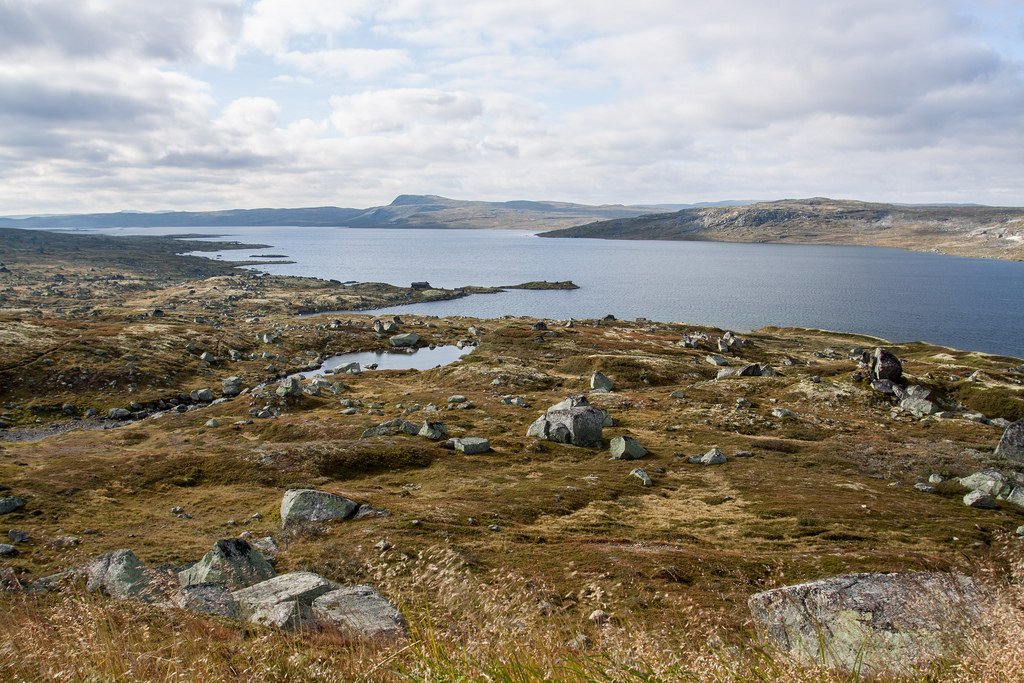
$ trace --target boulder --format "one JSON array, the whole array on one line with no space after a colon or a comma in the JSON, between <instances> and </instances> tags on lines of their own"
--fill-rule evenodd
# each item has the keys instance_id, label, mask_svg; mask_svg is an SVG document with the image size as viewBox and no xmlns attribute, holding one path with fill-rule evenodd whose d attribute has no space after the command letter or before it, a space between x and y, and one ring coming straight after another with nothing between
<instances>
[{"instance_id":1,"label":"boulder","mask_svg":"<svg viewBox=\"0 0 1024 683\"><path fill-rule=\"evenodd\" d=\"M639 479L644 487L649 487L653 486L653 481L644 469L640 468L634 468L630 473L630 475Z\"/></svg>"},{"instance_id":2,"label":"boulder","mask_svg":"<svg viewBox=\"0 0 1024 683\"><path fill-rule=\"evenodd\" d=\"M926 399L920 398L909 397L901 399L899 408L915 416L922 417L934 414L940 412L941 408L934 403Z\"/></svg>"},{"instance_id":3,"label":"boulder","mask_svg":"<svg viewBox=\"0 0 1024 683\"><path fill-rule=\"evenodd\" d=\"M313 615L321 624L333 626L348 635L367 639L395 641L407 638L408 634L406 622L403 616L393 604L373 587L365 585L343 587L326 593L315 599L312 604Z\"/></svg>"},{"instance_id":4,"label":"boulder","mask_svg":"<svg viewBox=\"0 0 1024 683\"><path fill-rule=\"evenodd\" d=\"M174 599L175 604L182 609L234 619L240 617L239 607L230 590L223 584L201 583L184 587L180 589Z\"/></svg>"},{"instance_id":5,"label":"boulder","mask_svg":"<svg viewBox=\"0 0 1024 683\"><path fill-rule=\"evenodd\" d=\"M236 375L222 380L222 394L226 397L233 397L238 396L241 392L242 379Z\"/></svg>"},{"instance_id":6,"label":"boulder","mask_svg":"<svg viewBox=\"0 0 1024 683\"><path fill-rule=\"evenodd\" d=\"M706 362L712 365L722 367L726 367L730 365L728 360L721 356L717 354L709 354L706 358Z\"/></svg>"},{"instance_id":7,"label":"boulder","mask_svg":"<svg viewBox=\"0 0 1024 683\"><path fill-rule=\"evenodd\" d=\"M718 465L727 463L727 458L724 453L717 447L711 449L700 457L699 463L705 465Z\"/></svg>"},{"instance_id":8,"label":"boulder","mask_svg":"<svg viewBox=\"0 0 1024 683\"><path fill-rule=\"evenodd\" d=\"M141 598L146 594L151 580L145 572L142 561L129 549L120 549L96 558L89 563L87 570L87 590L91 592L98 591L117 599Z\"/></svg>"},{"instance_id":9,"label":"boulder","mask_svg":"<svg viewBox=\"0 0 1024 683\"><path fill-rule=\"evenodd\" d=\"M315 523L347 519L353 516L359 507L358 503L347 498L326 492L310 489L293 489L286 491L283 497L280 510L283 528L293 524Z\"/></svg>"},{"instance_id":10,"label":"boulder","mask_svg":"<svg viewBox=\"0 0 1024 683\"><path fill-rule=\"evenodd\" d=\"M8 496L0 498L0 514L8 514L23 508L26 504L23 498L16 496Z\"/></svg>"},{"instance_id":11,"label":"boulder","mask_svg":"<svg viewBox=\"0 0 1024 683\"><path fill-rule=\"evenodd\" d=\"M998 444L995 450L995 456L1020 462L1024 462L1024 419L1020 419L1006 427L1005 431Z\"/></svg>"},{"instance_id":12,"label":"boulder","mask_svg":"<svg viewBox=\"0 0 1024 683\"><path fill-rule=\"evenodd\" d=\"M998 504L992 496L980 490L976 490L970 492L963 497L963 502L966 506L979 509L998 509Z\"/></svg>"},{"instance_id":13,"label":"boulder","mask_svg":"<svg viewBox=\"0 0 1024 683\"><path fill-rule=\"evenodd\" d=\"M283 378L275 390L276 394L281 397L286 397L290 396L295 397L302 395L302 386L299 378L295 376Z\"/></svg>"},{"instance_id":14,"label":"boulder","mask_svg":"<svg viewBox=\"0 0 1024 683\"><path fill-rule=\"evenodd\" d=\"M403 433L411 435L417 435L421 431L420 427L413 423L399 418L384 422L372 428L367 429L361 434L361 438L368 438L380 436L391 436Z\"/></svg>"},{"instance_id":15,"label":"boulder","mask_svg":"<svg viewBox=\"0 0 1024 683\"><path fill-rule=\"evenodd\" d=\"M407 332L409 333L398 334L389 338L389 342L392 346L401 348L404 347L415 347L420 339L419 335L413 332Z\"/></svg>"},{"instance_id":16,"label":"boulder","mask_svg":"<svg viewBox=\"0 0 1024 683\"><path fill-rule=\"evenodd\" d=\"M488 439L477 437L462 437L454 439L454 447L456 451L461 452L468 455L485 453L492 450Z\"/></svg>"},{"instance_id":17,"label":"boulder","mask_svg":"<svg viewBox=\"0 0 1024 683\"><path fill-rule=\"evenodd\" d=\"M552 441L576 446L601 448L603 442L603 428L607 413L591 406L584 396L573 396L551 407L530 426L527 435Z\"/></svg>"},{"instance_id":18,"label":"boulder","mask_svg":"<svg viewBox=\"0 0 1024 683\"><path fill-rule=\"evenodd\" d=\"M418 436L437 441L448 439L448 432L446 427L443 423L435 422L425 421L418 432Z\"/></svg>"},{"instance_id":19,"label":"boulder","mask_svg":"<svg viewBox=\"0 0 1024 683\"><path fill-rule=\"evenodd\" d=\"M614 390L614 383L607 376L600 372L595 372L592 376L590 382L591 390L598 392L610 392Z\"/></svg>"},{"instance_id":20,"label":"boulder","mask_svg":"<svg viewBox=\"0 0 1024 683\"><path fill-rule=\"evenodd\" d=\"M259 551L255 549L245 540L238 538L222 539L196 564L178 574L180 584L184 587L209 583L224 584L232 589L242 588L276 576L276 572Z\"/></svg>"},{"instance_id":21,"label":"boulder","mask_svg":"<svg viewBox=\"0 0 1024 683\"><path fill-rule=\"evenodd\" d=\"M890 380L873 380L871 383L871 387L878 392L887 395L896 395L896 385Z\"/></svg>"},{"instance_id":22,"label":"boulder","mask_svg":"<svg viewBox=\"0 0 1024 683\"><path fill-rule=\"evenodd\" d=\"M312 602L319 597L338 588L336 584L314 573L300 571L281 575L233 592L232 596L238 604L240 616L256 623L289 629L299 629L311 627L315 624L312 615Z\"/></svg>"},{"instance_id":23,"label":"boulder","mask_svg":"<svg viewBox=\"0 0 1024 683\"><path fill-rule=\"evenodd\" d=\"M908 673L912 667L942 656L967 634L972 621L982 618L985 607L984 595L973 580L965 576L941 573L913 573L891 574L867 573L841 576L772 590L753 595L748 603L757 628L767 641L802 660L871 676L886 673Z\"/></svg>"},{"instance_id":24,"label":"boulder","mask_svg":"<svg viewBox=\"0 0 1024 683\"><path fill-rule=\"evenodd\" d=\"M190 395L193 402L210 403L215 399L213 391L208 388L202 388L204 389L193 390Z\"/></svg>"},{"instance_id":25,"label":"boulder","mask_svg":"<svg viewBox=\"0 0 1024 683\"><path fill-rule=\"evenodd\" d=\"M610 446L611 459L616 460L633 460L642 458L646 456L648 452L646 448L639 443L636 439L628 436L618 436L611 439Z\"/></svg>"},{"instance_id":26,"label":"boulder","mask_svg":"<svg viewBox=\"0 0 1024 683\"><path fill-rule=\"evenodd\" d=\"M895 383L901 379L902 375L902 363L896 356L886 349L880 347L875 349L868 360L868 367L871 379L876 380L888 380Z\"/></svg>"},{"instance_id":27,"label":"boulder","mask_svg":"<svg viewBox=\"0 0 1024 683\"><path fill-rule=\"evenodd\" d=\"M961 485L971 491L979 491L994 497L1001 497L1009 494L1013 487L1011 483L1005 475L998 471L993 469L985 469L962 478L958 480Z\"/></svg>"}]
</instances>

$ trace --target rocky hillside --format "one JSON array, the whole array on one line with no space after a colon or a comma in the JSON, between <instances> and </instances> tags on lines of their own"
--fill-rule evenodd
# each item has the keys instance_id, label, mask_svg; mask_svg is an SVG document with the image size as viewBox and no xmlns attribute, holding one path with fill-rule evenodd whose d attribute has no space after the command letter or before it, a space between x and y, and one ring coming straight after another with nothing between
<instances>
[{"instance_id":1,"label":"rocky hillside","mask_svg":"<svg viewBox=\"0 0 1024 683\"><path fill-rule=\"evenodd\" d=\"M570 237L635 240L701 240L716 241L841 244L892 247L952 254L1018 260L1024 259L1024 209L977 206L910 206L815 198L756 203L744 206L691 208L672 213L655 214L604 221L543 233L543 237Z\"/></svg>"},{"instance_id":2,"label":"rocky hillside","mask_svg":"<svg viewBox=\"0 0 1024 683\"><path fill-rule=\"evenodd\" d=\"M536 201L485 202L456 200L431 195L400 195L389 205L363 209L332 206L288 209L261 208L216 211L128 212L11 218L0 218L0 227L23 228L174 227L291 226L317 227L416 228L509 229L544 230L562 228L596 220L618 219L663 211L660 207L635 207L619 205L593 206L560 202Z\"/></svg>"}]
</instances>

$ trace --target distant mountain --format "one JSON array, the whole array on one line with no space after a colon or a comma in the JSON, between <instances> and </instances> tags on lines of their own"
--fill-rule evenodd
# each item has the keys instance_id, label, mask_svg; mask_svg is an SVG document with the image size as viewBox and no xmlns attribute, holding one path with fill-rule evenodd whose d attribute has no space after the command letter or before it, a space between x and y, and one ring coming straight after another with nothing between
<instances>
[{"instance_id":1,"label":"distant mountain","mask_svg":"<svg viewBox=\"0 0 1024 683\"><path fill-rule=\"evenodd\" d=\"M631 217L663 210L658 207L637 207L618 205L595 206L547 201L480 202L455 200L431 195L400 195L390 205L366 209L323 207L288 209L238 209L218 211L126 212L95 214L52 215L21 218L0 218L0 227L27 228L175 227L300 226L390 228L438 228L551 230L593 221Z\"/></svg>"},{"instance_id":2,"label":"distant mountain","mask_svg":"<svg viewBox=\"0 0 1024 683\"><path fill-rule=\"evenodd\" d=\"M543 233L541 237L635 240L695 240L745 242L816 243L896 247L921 251L936 251L952 254L1024 260L1024 208L1007 208L965 205L941 205L915 206L814 198L755 203L743 206L691 208L680 211L602 221Z\"/></svg>"}]
</instances>

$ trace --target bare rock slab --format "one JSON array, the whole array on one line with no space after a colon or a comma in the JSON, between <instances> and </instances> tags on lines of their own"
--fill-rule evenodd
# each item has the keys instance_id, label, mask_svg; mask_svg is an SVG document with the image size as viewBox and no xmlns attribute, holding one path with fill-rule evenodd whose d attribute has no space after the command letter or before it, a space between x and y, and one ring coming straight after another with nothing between
<instances>
[{"instance_id":1,"label":"bare rock slab","mask_svg":"<svg viewBox=\"0 0 1024 683\"><path fill-rule=\"evenodd\" d=\"M408 635L406 620L399 610L385 597L371 586L365 585L344 587L327 593L314 600L312 605L314 616L321 624L333 626L350 635L362 638L382 640L404 640Z\"/></svg>"},{"instance_id":2,"label":"bare rock slab","mask_svg":"<svg viewBox=\"0 0 1024 683\"><path fill-rule=\"evenodd\" d=\"M235 619L240 615L239 607L230 590L223 584L202 583L184 587L176 594L174 602L178 607L191 611Z\"/></svg>"},{"instance_id":3,"label":"bare rock slab","mask_svg":"<svg viewBox=\"0 0 1024 683\"><path fill-rule=\"evenodd\" d=\"M889 574L871 573L845 575L753 594L748 603L756 625L763 637L781 649L803 660L867 675L908 671L912 667L943 655L956 644L951 639L963 636L973 621L979 619L987 603L978 585L969 577L954 574L921 572Z\"/></svg>"},{"instance_id":4,"label":"bare rock slab","mask_svg":"<svg viewBox=\"0 0 1024 683\"><path fill-rule=\"evenodd\" d=\"M327 492L311 489L293 489L286 491L283 497L280 511L283 527L295 524L306 524L348 519L354 515L358 509L359 504L347 498Z\"/></svg>"}]
</instances>

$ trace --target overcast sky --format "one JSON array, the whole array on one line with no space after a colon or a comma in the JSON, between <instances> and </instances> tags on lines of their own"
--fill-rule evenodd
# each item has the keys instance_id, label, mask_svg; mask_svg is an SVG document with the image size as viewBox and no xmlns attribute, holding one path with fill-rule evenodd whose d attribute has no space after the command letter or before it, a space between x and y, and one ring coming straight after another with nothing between
<instances>
[{"instance_id":1,"label":"overcast sky","mask_svg":"<svg viewBox=\"0 0 1024 683\"><path fill-rule=\"evenodd\" d=\"M386 203L399 193L431 193L466 199L553 199L591 203L654 203L820 196L915 202L952 201L1024 206L1024 3L1019 0L264 0L0 0L0 213L331 205L359 207Z\"/></svg>"}]
</instances>

